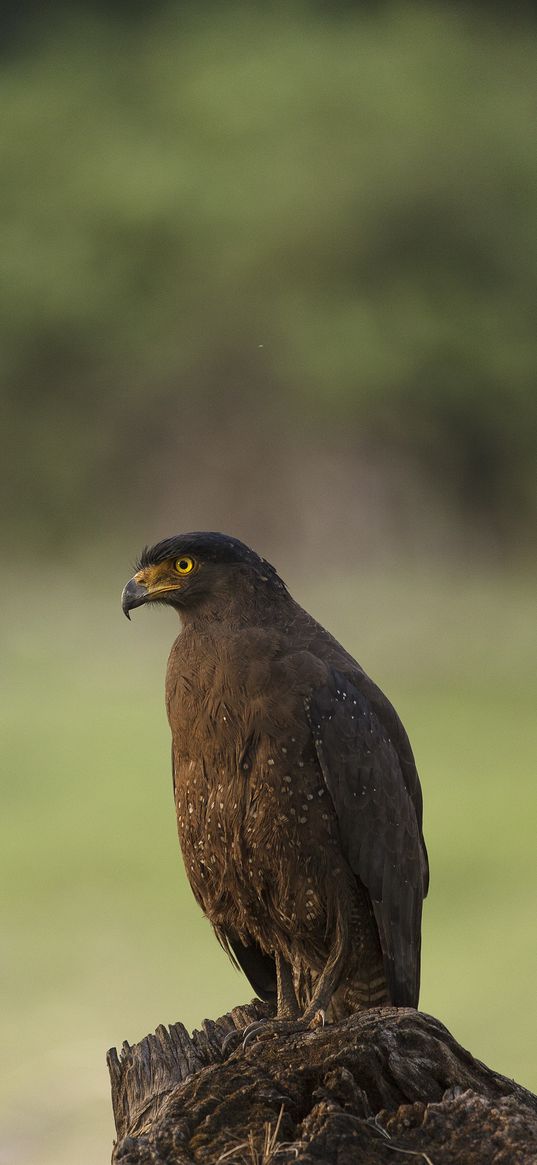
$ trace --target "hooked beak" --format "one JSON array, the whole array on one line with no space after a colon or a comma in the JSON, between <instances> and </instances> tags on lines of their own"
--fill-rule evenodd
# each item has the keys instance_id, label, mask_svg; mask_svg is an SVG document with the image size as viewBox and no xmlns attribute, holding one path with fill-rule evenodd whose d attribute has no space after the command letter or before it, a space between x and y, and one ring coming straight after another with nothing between
<instances>
[{"instance_id":1,"label":"hooked beak","mask_svg":"<svg viewBox=\"0 0 537 1165\"><path fill-rule=\"evenodd\" d=\"M133 609L142 605L151 597L150 593L145 585L139 582L133 577L128 581L123 590L121 598L121 603L122 609L127 618L130 619L129 612Z\"/></svg>"}]
</instances>

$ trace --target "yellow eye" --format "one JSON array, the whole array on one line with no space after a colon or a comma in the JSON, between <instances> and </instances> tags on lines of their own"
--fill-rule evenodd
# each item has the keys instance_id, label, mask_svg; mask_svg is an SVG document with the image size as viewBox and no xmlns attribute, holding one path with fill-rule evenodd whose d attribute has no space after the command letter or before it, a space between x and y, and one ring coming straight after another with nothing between
<instances>
[{"instance_id":1,"label":"yellow eye","mask_svg":"<svg viewBox=\"0 0 537 1165\"><path fill-rule=\"evenodd\" d=\"M195 565L194 560L190 557L185 555L177 559L174 564L175 569L180 575L185 575L193 571Z\"/></svg>"}]
</instances>

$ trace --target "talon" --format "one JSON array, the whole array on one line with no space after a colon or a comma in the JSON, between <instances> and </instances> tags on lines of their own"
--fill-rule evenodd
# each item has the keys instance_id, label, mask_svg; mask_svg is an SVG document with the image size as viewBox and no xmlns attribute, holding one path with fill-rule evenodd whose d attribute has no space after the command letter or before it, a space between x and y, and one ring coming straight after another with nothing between
<instances>
[{"instance_id":1,"label":"talon","mask_svg":"<svg viewBox=\"0 0 537 1165\"><path fill-rule=\"evenodd\" d=\"M244 1030L242 1034L242 1050L244 1051L248 1046L257 1036L261 1034L268 1021L266 1020L259 1020L261 1021L256 1021L248 1025Z\"/></svg>"},{"instance_id":2,"label":"talon","mask_svg":"<svg viewBox=\"0 0 537 1165\"><path fill-rule=\"evenodd\" d=\"M291 1036L306 1032L312 1028L313 1024L301 1019L275 1018L257 1022L249 1026L243 1034L243 1051L247 1048L249 1044L259 1036L266 1036L274 1038L281 1036ZM317 1026L324 1021L324 1012L317 1012L314 1018L317 1022ZM321 1021L317 1020L317 1015L321 1015Z\"/></svg>"},{"instance_id":3,"label":"talon","mask_svg":"<svg viewBox=\"0 0 537 1165\"><path fill-rule=\"evenodd\" d=\"M233 1028L227 1035L223 1041L221 1047L222 1054L226 1057L234 1051L238 1045L241 1037L241 1033L239 1029Z\"/></svg>"}]
</instances>

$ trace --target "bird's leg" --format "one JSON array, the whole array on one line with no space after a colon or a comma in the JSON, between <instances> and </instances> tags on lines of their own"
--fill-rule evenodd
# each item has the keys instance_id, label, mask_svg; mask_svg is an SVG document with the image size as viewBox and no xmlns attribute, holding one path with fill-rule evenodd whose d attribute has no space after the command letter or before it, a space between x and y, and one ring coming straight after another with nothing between
<instances>
[{"instance_id":1,"label":"bird's leg","mask_svg":"<svg viewBox=\"0 0 537 1165\"><path fill-rule=\"evenodd\" d=\"M313 1027L324 1025L326 1012L331 1002L334 993L339 985L346 957L346 950L336 949L328 960L316 984L314 992L310 1001L302 1016L302 1021L306 1026Z\"/></svg>"},{"instance_id":2,"label":"bird's leg","mask_svg":"<svg viewBox=\"0 0 537 1165\"><path fill-rule=\"evenodd\" d=\"M243 1049L260 1034L266 1031L272 1033L290 1030L297 1030L299 1008L294 988L292 968L286 960L276 951L275 956L277 983L277 1017L254 1022L246 1027L243 1033Z\"/></svg>"},{"instance_id":3,"label":"bird's leg","mask_svg":"<svg viewBox=\"0 0 537 1165\"><path fill-rule=\"evenodd\" d=\"M347 949L338 943L328 960L318 980L312 997L304 1013L300 1015L295 993L291 969L288 964L276 956L278 995L278 1009L276 1018L256 1022L249 1025L243 1033L243 1049L259 1035L290 1035L324 1026L325 1016L335 991L339 985L348 954Z\"/></svg>"},{"instance_id":4,"label":"bird's leg","mask_svg":"<svg viewBox=\"0 0 537 1165\"><path fill-rule=\"evenodd\" d=\"M316 985L311 999L301 1017L296 1009L292 1015L287 1012L280 1011L280 980L286 972L280 967L278 979L278 1013L276 1018L249 1025L244 1034L243 1049L259 1034L288 1035L313 1029L324 1025L326 1012L331 1002L333 995L340 983L343 971L349 956L348 943L346 939L346 928L338 911L334 945ZM284 964L287 974L292 975L288 964ZM278 976L278 957L276 957L277 972Z\"/></svg>"},{"instance_id":5,"label":"bird's leg","mask_svg":"<svg viewBox=\"0 0 537 1165\"><path fill-rule=\"evenodd\" d=\"M334 942L328 959L316 983L313 994L303 1014L302 1019L308 1026L313 1028L325 1023L325 1016L334 994L340 984L343 972L349 957L349 930L336 903L336 921Z\"/></svg>"},{"instance_id":6,"label":"bird's leg","mask_svg":"<svg viewBox=\"0 0 537 1165\"><path fill-rule=\"evenodd\" d=\"M299 1013L299 1008L294 987L293 976L292 969L288 962L284 960L280 954L276 953L275 957L277 981L277 1017L282 1019L287 1018L292 1019L296 1019Z\"/></svg>"},{"instance_id":7,"label":"bird's leg","mask_svg":"<svg viewBox=\"0 0 537 1165\"><path fill-rule=\"evenodd\" d=\"M251 1039L261 1033L267 1025L276 1025L296 1021L300 1011L294 987L292 968L278 952L274 952L277 984L277 1017L255 1021L248 1025L241 1033L235 1029L228 1034L222 1044L222 1050L225 1056L237 1046L237 1041L242 1038L244 1048Z\"/></svg>"}]
</instances>

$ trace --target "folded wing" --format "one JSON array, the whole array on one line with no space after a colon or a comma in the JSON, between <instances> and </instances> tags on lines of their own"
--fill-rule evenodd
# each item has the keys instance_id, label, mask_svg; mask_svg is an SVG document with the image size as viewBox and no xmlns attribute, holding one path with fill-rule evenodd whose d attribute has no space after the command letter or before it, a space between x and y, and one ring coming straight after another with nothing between
<instances>
[{"instance_id":1,"label":"folded wing","mask_svg":"<svg viewBox=\"0 0 537 1165\"><path fill-rule=\"evenodd\" d=\"M390 997L395 1006L417 1006L419 995L422 903L428 889L428 862L422 831L422 802L419 781L408 737L393 707L376 686L362 673L352 677L334 670L327 684L316 691L306 705L320 766L337 815L343 851L353 871L368 891L378 929Z\"/></svg>"}]
</instances>

